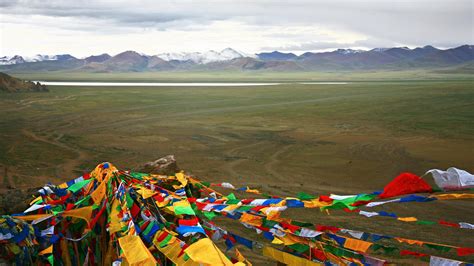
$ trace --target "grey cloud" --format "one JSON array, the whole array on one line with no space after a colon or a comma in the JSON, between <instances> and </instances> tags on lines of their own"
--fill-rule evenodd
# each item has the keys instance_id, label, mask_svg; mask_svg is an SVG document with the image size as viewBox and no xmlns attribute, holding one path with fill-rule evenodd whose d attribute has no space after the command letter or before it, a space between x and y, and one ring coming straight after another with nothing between
<instances>
[{"instance_id":1,"label":"grey cloud","mask_svg":"<svg viewBox=\"0 0 474 266\"><path fill-rule=\"evenodd\" d=\"M301 44L295 45L281 46L277 46L263 47L259 50L266 51L304 51L321 50L330 49L343 48L347 48L355 46L355 45L347 43L327 42L314 41L310 42L306 42Z\"/></svg>"},{"instance_id":2,"label":"grey cloud","mask_svg":"<svg viewBox=\"0 0 474 266\"><path fill-rule=\"evenodd\" d=\"M336 49L343 48L363 48L367 49L379 47L391 47L396 46L401 44L384 40L367 39L361 40L349 43L318 41L305 42L297 45L261 47L260 50L265 51L276 51L274 50L283 51L290 51L301 52L305 51L326 50Z\"/></svg>"},{"instance_id":3,"label":"grey cloud","mask_svg":"<svg viewBox=\"0 0 474 266\"><path fill-rule=\"evenodd\" d=\"M208 20L213 20L224 19L231 15L222 13L217 10L212 11L212 7L201 4L199 5L193 4L182 6L171 2L145 1L136 1L132 4L127 1L86 1L10 1L6 6L0 6L3 14L18 15L39 15L53 17L88 18L92 19L113 21L120 25L138 26L158 24L182 20L193 20L197 22L202 22ZM211 11L206 14L206 10Z\"/></svg>"},{"instance_id":4,"label":"grey cloud","mask_svg":"<svg viewBox=\"0 0 474 266\"><path fill-rule=\"evenodd\" d=\"M212 1L192 1L188 0L168 1L164 0L120 1L95 1L81 0L77 1L43 0L4 0L0 5L1 14L20 15L36 15L97 21L98 25L105 25L95 30L107 33L114 27L123 28L153 28L158 30L179 29L193 30L190 25L204 27L214 21L235 21L256 27L263 26L279 27L284 26L323 26L335 31L341 30L357 33L366 37L371 45L378 46L393 43L400 43L408 45L473 43L473 7L472 0L447 1L443 0L371 0L351 1L347 0L313 1L298 0L290 1L269 0L235 1L228 0ZM301 47L329 47L332 41L321 36L319 40L301 45ZM81 25L66 25L57 26L76 30L80 29ZM292 38L291 33L281 33L282 37ZM83 30L90 30L86 26Z\"/></svg>"}]
</instances>

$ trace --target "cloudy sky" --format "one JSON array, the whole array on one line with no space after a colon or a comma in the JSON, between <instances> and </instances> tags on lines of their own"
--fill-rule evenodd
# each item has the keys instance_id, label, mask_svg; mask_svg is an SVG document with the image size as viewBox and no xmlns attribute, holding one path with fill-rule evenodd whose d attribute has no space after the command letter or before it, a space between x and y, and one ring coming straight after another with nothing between
<instances>
[{"instance_id":1,"label":"cloudy sky","mask_svg":"<svg viewBox=\"0 0 474 266\"><path fill-rule=\"evenodd\" d=\"M365 49L377 47L402 46L415 47L429 44L443 48L474 43L473 31L474 13L473 0L373 0L369 1L347 0L308 1L296 0L279 1L275 0L205 1L177 0L173 1L159 0L130 1L114 0L73 0L67 1L53 0L0 0L0 55L21 55L70 53L76 56L85 56L107 52L113 55L128 49L148 54L168 52L218 50L230 47L249 53L278 50L300 53L304 51L319 51L340 48L352 48Z\"/></svg>"}]
</instances>

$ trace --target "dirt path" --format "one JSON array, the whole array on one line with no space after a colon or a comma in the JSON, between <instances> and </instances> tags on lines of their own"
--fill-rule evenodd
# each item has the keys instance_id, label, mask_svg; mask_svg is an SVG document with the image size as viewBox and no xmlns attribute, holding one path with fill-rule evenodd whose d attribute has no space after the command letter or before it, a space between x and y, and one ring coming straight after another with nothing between
<instances>
[{"instance_id":1,"label":"dirt path","mask_svg":"<svg viewBox=\"0 0 474 266\"><path fill-rule=\"evenodd\" d=\"M29 100L28 102L28 99L20 100L19 103L24 106L28 107L32 104L37 103L41 103L46 102L46 103L58 101L70 100L70 99L74 100L76 96L77 95L69 95L69 96L53 98L51 100L50 98L46 99Z\"/></svg>"},{"instance_id":2,"label":"dirt path","mask_svg":"<svg viewBox=\"0 0 474 266\"><path fill-rule=\"evenodd\" d=\"M222 165L222 169L223 171L228 173L229 177L233 179L238 177L238 176L242 175L242 171L236 171L236 167L242 163L248 160L247 158L239 158L237 159L232 161L228 163ZM263 143L263 141L259 141L259 142L254 143L234 148L229 150L224 153L227 157L239 157L239 152L243 150L257 146Z\"/></svg>"},{"instance_id":3,"label":"dirt path","mask_svg":"<svg viewBox=\"0 0 474 266\"><path fill-rule=\"evenodd\" d=\"M64 143L60 142L60 140L63 135L59 135L59 137L52 139L45 137L38 136L33 132L25 129L21 131L24 135L36 141L47 143L63 149L65 149L73 152L77 155L76 158L67 160L64 164L57 165L56 170L58 176L66 178L74 178L74 171L80 163L84 161L88 156L86 152L68 145Z\"/></svg>"},{"instance_id":4,"label":"dirt path","mask_svg":"<svg viewBox=\"0 0 474 266\"><path fill-rule=\"evenodd\" d=\"M279 158L280 155L286 153L288 150L292 145L288 145L278 150L269 157L269 161L264 165L264 170L265 168L266 172L278 179L278 180L282 182L286 182L288 177L280 174L275 168L276 165L281 161Z\"/></svg>"}]
</instances>

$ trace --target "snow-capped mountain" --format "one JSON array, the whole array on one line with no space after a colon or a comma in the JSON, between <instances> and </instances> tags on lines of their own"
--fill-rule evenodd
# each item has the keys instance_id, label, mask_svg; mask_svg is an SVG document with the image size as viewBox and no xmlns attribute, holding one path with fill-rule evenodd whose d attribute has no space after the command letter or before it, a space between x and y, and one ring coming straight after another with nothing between
<instances>
[{"instance_id":1,"label":"snow-capped mountain","mask_svg":"<svg viewBox=\"0 0 474 266\"><path fill-rule=\"evenodd\" d=\"M76 58L68 54L50 55L45 55L37 54L37 55L30 57L24 57L26 62L37 62L46 61L63 60L76 59Z\"/></svg>"},{"instance_id":2,"label":"snow-capped mountain","mask_svg":"<svg viewBox=\"0 0 474 266\"><path fill-rule=\"evenodd\" d=\"M384 52L390 49L391 48L374 48L371 50L369 51L378 52Z\"/></svg>"},{"instance_id":3,"label":"snow-capped mountain","mask_svg":"<svg viewBox=\"0 0 474 266\"><path fill-rule=\"evenodd\" d=\"M210 50L205 52L175 53L165 53L159 54L156 56L166 61L174 61L172 60L181 61L191 61L198 64L206 64L211 62L215 62L226 61L238 58L249 57L254 57L241 52L239 52L231 48L226 48L219 52L218 51Z\"/></svg>"},{"instance_id":4,"label":"snow-capped mountain","mask_svg":"<svg viewBox=\"0 0 474 266\"><path fill-rule=\"evenodd\" d=\"M23 57L19 56L20 55L16 55L11 57L7 56L4 56L0 57L0 65L9 65L18 64L26 62Z\"/></svg>"},{"instance_id":5,"label":"snow-capped mountain","mask_svg":"<svg viewBox=\"0 0 474 266\"><path fill-rule=\"evenodd\" d=\"M28 62L39 62L44 61L57 60L57 57L54 55L44 55L39 54L29 57L25 57L25 61Z\"/></svg>"},{"instance_id":6,"label":"snow-capped mountain","mask_svg":"<svg viewBox=\"0 0 474 266\"><path fill-rule=\"evenodd\" d=\"M18 55L10 56L12 57L6 56L0 57L0 65L10 65L23 63L28 62L32 62L53 61L58 61L63 60L76 59L76 58L68 54L54 55L46 55L36 54L38 55L30 56L22 56Z\"/></svg>"},{"instance_id":7,"label":"snow-capped mountain","mask_svg":"<svg viewBox=\"0 0 474 266\"><path fill-rule=\"evenodd\" d=\"M347 49L337 49L336 52L342 54L352 54L361 53L365 52L365 50L361 50Z\"/></svg>"}]
</instances>

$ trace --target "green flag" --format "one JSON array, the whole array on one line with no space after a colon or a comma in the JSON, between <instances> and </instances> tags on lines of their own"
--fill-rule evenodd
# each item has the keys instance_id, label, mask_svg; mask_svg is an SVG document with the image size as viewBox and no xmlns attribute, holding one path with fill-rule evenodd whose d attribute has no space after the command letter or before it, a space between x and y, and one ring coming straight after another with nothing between
<instances>
[{"instance_id":1,"label":"green flag","mask_svg":"<svg viewBox=\"0 0 474 266\"><path fill-rule=\"evenodd\" d=\"M89 180L84 180L76 183L67 188L67 189L73 193L75 193L81 189L86 185L90 183L93 179L87 179Z\"/></svg>"}]
</instances>

